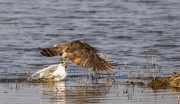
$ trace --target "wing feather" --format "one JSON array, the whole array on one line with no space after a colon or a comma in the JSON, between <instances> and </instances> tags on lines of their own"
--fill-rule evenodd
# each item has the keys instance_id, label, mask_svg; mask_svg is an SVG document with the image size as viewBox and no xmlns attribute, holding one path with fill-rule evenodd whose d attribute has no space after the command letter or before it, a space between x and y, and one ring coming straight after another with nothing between
<instances>
[{"instance_id":1,"label":"wing feather","mask_svg":"<svg viewBox=\"0 0 180 104\"><path fill-rule=\"evenodd\" d=\"M81 59L79 58L75 58L73 61L73 63L78 64L79 63Z\"/></svg>"},{"instance_id":2,"label":"wing feather","mask_svg":"<svg viewBox=\"0 0 180 104\"><path fill-rule=\"evenodd\" d=\"M89 44L85 43L84 43L81 41L75 41L71 43L68 46L67 51L66 49L67 58L69 58L69 60L70 60L75 64L79 66L81 66L87 68L93 68L93 70L104 70L113 69L114 66L118 64L108 61L107 61L101 58L96 52L97 52L95 48L91 47Z\"/></svg>"},{"instance_id":3,"label":"wing feather","mask_svg":"<svg viewBox=\"0 0 180 104\"><path fill-rule=\"evenodd\" d=\"M87 68L93 68L93 70L104 70L113 69L114 66L118 64L111 62L113 61L107 61L99 56L97 53L97 49L96 49L88 44L81 41L74 41L68 44L65 44L59 45L55 47L45 48L44 49L38 48L41 50L41 54L43 54L45 56L50 57L58 55L60 55L64 52L66 52L66 54L67 58L73 62L75 64L79 66L81 66Z\"/></svg>"},{"instance_id":4,"label":"wing feather","mask_svg":"<svg viewBox=\"0 0 180 104\"><path fill-rule=\"evenodd\" d=\"M44 55L45 56L50 57L54 56L59 55L64 51L67 49L67 44L61 44L63 45L59 45L55 47L45 48L44 49L40 48L38 48L42 51L40 53Z\"/></svg>"}]
</instances>

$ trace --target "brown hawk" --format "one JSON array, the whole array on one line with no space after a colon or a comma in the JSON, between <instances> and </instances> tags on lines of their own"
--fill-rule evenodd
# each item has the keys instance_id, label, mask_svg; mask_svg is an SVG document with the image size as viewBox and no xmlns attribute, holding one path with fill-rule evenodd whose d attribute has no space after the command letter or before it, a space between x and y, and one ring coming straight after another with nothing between
<instances>
[{"instance_id":1,"label":"brown hawk","mask_svg":"<svg viewBox=\"0 0 180 104\"><path fill-rule=\"evenodd\" d=\"M74 41L68 44L63 44L55 46L56 47L44 48L45 49L39 48L41 51L42 49L41 54L43 54L45 56L50 57L58 55L62 56L62 62L63 66L67 66L66 65L65 59L67 58L73 62L75 64L79 66L81 66L87 68L93 68L93 70L107 70L112 69L114 68L112 67L117 65L117 63L113 63L112 61L108 61L102 58L97 54L97 50L96 49L92 47L88 44L81 41Z\"/></svg>"}]
</instances>

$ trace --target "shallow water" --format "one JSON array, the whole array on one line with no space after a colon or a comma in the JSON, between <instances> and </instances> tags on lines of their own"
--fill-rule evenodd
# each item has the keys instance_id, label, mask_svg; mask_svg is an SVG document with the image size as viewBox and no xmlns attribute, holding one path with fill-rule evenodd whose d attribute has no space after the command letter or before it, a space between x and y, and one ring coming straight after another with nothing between
<instances>
[{"instance_id":1,"label":"shallow water","mask_svg":"<svg viewBox=\"0 0 180 104\"><path fill-rule=\"evenodd\" d=\"M140 104L150 104L154 103L155 104L165 104L163 103L172 104L179 104L179 92L176 91L176 89L166 89L162 90L154 91L148 88L141 88L136 86L126 85L122 85L117 83L115 84L101 82L97 83L92 83L86 86L85 85L76 83L76 81L61 81L63 82L53 83L36 83L32 84L28 83L18 83L16 88L16 83L1 83L0 86L1 91L0 96L0 101L7 104L8 103L18 104L23 102L24 103L25 102L29 104L35 103L42 104L50 104L48 103L55 104L70 104L68 103L77 104L81 103L86 104L94 103L97 104L110 104L114 103L127 104L135 103Z\"/></svg>"},{"instance_id":2,"label":"shallow water","mask_svg":"<svg viewBox=\"0 0 180 104\"><path fill-rule=\"evenodd\" d=\"M118 62L119 66L115 70L116 74L115 77L117 80L120 75L120 80L124 74L126 76L129 70L135 69L139 66L141 67L146 60L143 47L147 47L149 61L153 57L156 59L157 63L163 67L159 74L161 76L170 75L172 71L180 67L179 63L180 59L179 53L180 51L180 40L179 42L180 34L180 0L103 0L97 0L99 1L91 0L72 0L68 1L64 0L22 0L0 0L0 58L0 78L23 78L28 76L24 73L32 73L46 66L60 63L59 56L50 58L42 56L39 52L38 47L48 47L63 43L68 43L74 40L81 40L90 44L90 45L106 52L109 59ZM69 60L67 69L68 73L67 79L73 76L81 78L83 74L81 67L73 66ZM36 93L32 91L33 99L27 97L28 101L34 102L33 98L36 96L38 103L40 98L44 104L44 100L52 100L50 96L43 96L42 93ZM155 97L155 93L151 90L146 91L151 93L147 94L144 99L151 97L150 102L154 102L159 93L158 91ZM165 95L167 91L170 101L176 97L170 97L173 92L169 90L162 91ZM101 101L96 103L109 103L108 99ZM31 84L29 91L24 93L25 94L31 93L32 87ZM119 100L123 102L131 102L131 100ZM124 69L124 64L126 62L128 68ZM76 68L76 74L70 71ZM161 102L168 100L164 98ZM12 91L12 95L17 94ZM140 88L134 88L138 91ZM107 96L115 96L111 94ZM68 96L66 101L69 101ZM23 96L20 95L18 99ZM66 83L70 83L68 80ZM122 86L123 89L126 86ZM0 94L5 94L1 92Z\"/></svg>"}]
</instances>

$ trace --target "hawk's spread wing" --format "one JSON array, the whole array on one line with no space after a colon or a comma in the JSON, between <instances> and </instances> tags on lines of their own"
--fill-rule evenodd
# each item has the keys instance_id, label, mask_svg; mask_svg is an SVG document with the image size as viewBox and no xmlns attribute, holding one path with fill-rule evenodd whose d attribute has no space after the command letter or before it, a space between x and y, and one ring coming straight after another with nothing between
<instances>
[{"instance_id":1,"label":"hawk's spread wing","mask_svg":"<svg viewBox=\"0 0 180 104\"><path fill-rule=\"evenodd\" d=\"M42 49L41 54L43 54L45 56L49 56L49 57L58 55L59 54L66 53L66 57L70 60L75 64L79 66L81 66L87 68L93 68L93 70L104 70L113 69L113 65L114 66L118 64L108 61L107 61L103 59L97 54L97 50L89 45L90 44L85 43L81 41L74 41L68 44L59 45L55 47L53 47Z\"/></svg>"},{"instance_id":2,"label":"hawk's spread wing","mask_svg":"<svg viewBox=\"0 0 180 104\"><path fill-rule=\"evenodd\" d=\"M118 65L115 63L113 63L105 60L100 57L97 53L96 49L92 47L86 43L85 43L81 41L75 41L71 43L68 46L67 51L66 49L67 58L69 58L69 60L70 60L75 64L79 66L81 66L87 68L93 68L93 70L104 70L113 69L113 66Z\"/></svg>"}]
</instances>

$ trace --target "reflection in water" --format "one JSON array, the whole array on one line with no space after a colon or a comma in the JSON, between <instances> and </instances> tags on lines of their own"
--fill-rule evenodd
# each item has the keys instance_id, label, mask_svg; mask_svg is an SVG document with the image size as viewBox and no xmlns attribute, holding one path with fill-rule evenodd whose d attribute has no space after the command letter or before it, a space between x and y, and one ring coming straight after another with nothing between
<instances>
[{"instance_id":1,"label":"reflection in water","mask_svg":"<svg viewBox=\"0 0 180 104\"><path fill-rule=\"evenodd\" d=\"M176 87L171 87L171 90L174 92L180 92L180 88Z\"/></svg>"},{"instance_id":2,"label":"reflection in water","mask_svg":"<svg viewBox=\"0 0 180 104\"><path fill-rule=\"evenodd\" d=\"M95 103L100 102L101 97L102 98L105 98L107 93L108 93L110 87L105 84L101 83L96 83L87 85L86 83L81 83L83 84L79 84L78 86L71 87L73 88L69 89L71 90L66 93L67 99L73 99L73 102L78 103L76 104L83 103Z\"/></svg>"},{"instance_id":3,"label":"reflection in water","mask_svg":"<svg viewBox=\"0 0 180 104\"><path fill-rule=\"evenodd\" d=\"M62 82L57 82L47 83L41 84L41 92L44 96L49 98L50 102L58 102L62 104L62 102L64 103L71 102L78 103L76 104L83 103L87 103L89 102L94 103L99 102L101 98L106 98L106 94L110 91L108 90L113 86L107 83L79 83L79 84L75 86L73 85L78 83L74 83L71 85L66 86L66 82L64 81L60 81ZM67 100L70 99L72 100Z\"/></svg>"},{"instance_id":4,"label":"reflection in water","mask_svg":"<svg viewBox=\"0 0 180 104\"><path fill-rule=\"evenodd\" d=\"M59 81L61 82L57 82L47 83L41 84L41 90L44 96L50 96L50 102L57 102L57 104L65 104L66 100L66 86L65 81Z\"/></svg>"}]
</instances>

